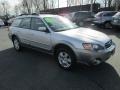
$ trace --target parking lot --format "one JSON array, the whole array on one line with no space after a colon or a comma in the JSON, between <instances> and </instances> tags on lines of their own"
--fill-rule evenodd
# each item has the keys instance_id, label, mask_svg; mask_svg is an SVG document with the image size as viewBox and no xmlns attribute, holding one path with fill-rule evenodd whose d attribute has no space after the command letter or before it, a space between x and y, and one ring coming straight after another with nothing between
<instances>
[{"instance_id":1,"label":"parking lot","mask_svg":"<svg viewBox=\"0 0 120 90\"><path fill-rule=\"evenodd\" d=\"M117 46L115 55L110 58L107 62L95 67L87 67L83 65L78 64L74 70L72 71L65 71L58 67L58 66L52 56L39 52L33 50L25 49L21 52L17 52L13 49L12 42L9 40L8 35L8 29L6 28L1 28L0 31L0 90L120 90L120 42L120 31L118 30L103 29L93 28L97 30L105 33L111 37L116 44Z\"/></svg>"}]
</instances>

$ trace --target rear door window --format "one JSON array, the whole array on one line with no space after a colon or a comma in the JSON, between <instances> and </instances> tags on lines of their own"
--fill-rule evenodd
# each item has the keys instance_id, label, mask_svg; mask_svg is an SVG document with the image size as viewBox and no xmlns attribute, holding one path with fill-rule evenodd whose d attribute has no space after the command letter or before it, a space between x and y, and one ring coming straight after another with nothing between
<instances>
[{"instance_id":1,"label":"rear door window","mask_svg":"<svg viewBox=\"0 0 120 90\"><path fill-rule=\"evenodd\" d=\"M28 18L23 18L23 19L20 25L20 28L30 29L31 19L30 17L26 17Z\"/></svg>"},{"instance_id":2,"label":"rear door window","mask_svg":"<svg viewBox=\"0 0 120 90\"><path fill-rule=\"evenodd\" d=\"M110 12L112 13L108 13L103 16L112 16L116 14L116 12Z\"/></svg>"},{"instance_id":3,"label":"rear door window","mask_svg":"<svg viewBox=\"0 0 120 90\"><path fill-rule=\"evenodd\" d=\"M22 19L19 18L19 19L14 20L14 22L12 24L13 27L19 27L20 23L21 23Z\"/></svg>"}]
</instances>

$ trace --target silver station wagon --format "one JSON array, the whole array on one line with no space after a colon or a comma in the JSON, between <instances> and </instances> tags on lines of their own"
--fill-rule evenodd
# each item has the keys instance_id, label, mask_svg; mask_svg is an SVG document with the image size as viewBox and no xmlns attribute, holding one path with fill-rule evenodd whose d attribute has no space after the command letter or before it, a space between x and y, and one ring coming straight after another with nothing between
<instances>
[{"instance_id":1,"label":"silver station wagon","mask_svg":"<svg viewBox=\"0 0 120 90\"><path fill-rule=\"evenodd\" d=\"M115 51L115 47L116 47L114 43L108 36L103 33L87 28L81 28L76 25L69 20L63 17L56 15L40 14L42 15L26 15L17 17L12 24L9 31L9 36L13 43L14 47L17 51L19 51L23 48L21 47L30 47L34 49L54 55L54 56L60 67L67 70L73 68L76 63L82 63L88 65L97 65L107 60L113 55Z\"/></svg>"}]
</instances>

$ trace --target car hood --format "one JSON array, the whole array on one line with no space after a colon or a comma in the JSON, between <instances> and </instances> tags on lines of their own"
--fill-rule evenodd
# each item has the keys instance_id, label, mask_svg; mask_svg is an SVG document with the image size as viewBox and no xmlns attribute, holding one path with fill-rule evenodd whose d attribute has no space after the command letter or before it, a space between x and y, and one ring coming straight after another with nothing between
<instances>
[{"instance_id":1,"label":"car hood","mask_svg":"<svg viewBox=\"0 0 120 90\"><path fill-rule=\"evenodd\" d=\"M65 31L57 32L60 34L71 37L72 38L80 40L87 42L93 41L97 42L96 41L101 43L105 43L104 44L110 40L110 38L105 34L101 32L87 28L77 28L79 29L74 29Z\"/></svg>"}]
</instances>

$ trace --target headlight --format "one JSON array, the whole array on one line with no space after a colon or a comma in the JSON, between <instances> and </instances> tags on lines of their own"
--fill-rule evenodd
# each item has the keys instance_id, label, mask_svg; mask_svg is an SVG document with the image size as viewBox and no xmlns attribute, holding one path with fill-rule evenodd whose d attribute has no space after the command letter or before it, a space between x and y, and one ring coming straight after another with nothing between
<instances>
[{"instance_id":1,"label":"headlight","mask_svg":"<svg viewBox=\"0 0 120 90\"><path fill-rule=\"evenodd\" d=\"M98 51L99 50L103 50L105 48L98 44L85 43L83 43L83 44L84 49L89 50L94 50Z\"/></svg>"},{"instance_id":2,"label":"headlight","mask_svg":"<svg viewBox=\"0 0 120 90\"><path fill-rule=\"evenodd\" d=\"M93 48L92 49L92 44L88 43L83 43L83 45L84 49L88 50L92 50Z\"/></svg>"}]
</instances>

